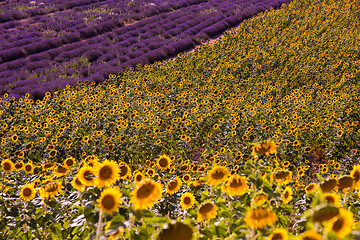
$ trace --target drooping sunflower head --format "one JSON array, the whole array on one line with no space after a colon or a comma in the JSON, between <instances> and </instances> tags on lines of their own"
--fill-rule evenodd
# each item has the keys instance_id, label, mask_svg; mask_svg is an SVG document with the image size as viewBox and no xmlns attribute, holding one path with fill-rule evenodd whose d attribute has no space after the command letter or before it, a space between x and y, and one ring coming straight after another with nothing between
<instances>
[{"instance_id":1,"label":"drooping sunflower head","mask_svg":"<svg viewBox=\"0 0 360 240\"><path fill-rule=\"evenodd\" d=\"M183 223L179 222L171 222L173 223L166 225L169 227L167 228L162 230L157 238L157 240L189 240L193 239L193 230L187 225Z\"/></svg>"},{"instance_id":2,"label":"drooping sunflower head","mask_svg":"<svg viewBox=\"0 0 360 240\"><path fill-rule=\"evenodd\" d=\"M52 161L49 161L47 162L42 165L42 169L45 171L49 171L53 170L56 166L56 162Z\"/></svg>"},{"instance_id":3,"label":"drooping sunflower head","mask_svg":"<svg viewBox=\"0 0 360 240\"><path fill-rule=\"evenodd\" d=\"M180 202L181 207L186 210L193 207L195 203L195 198L193 194L189 192L184 193L181 197Z\"/></svg>"},{"instance_id":4,"label":"drooping sunflower head","mask_svg":"<svg viewBox=\"0 0 360 240\"><path fill-rule=\"evenodd\" d=\"M355 165L352 170L350 174L351 177L352 175L354 182L354 189L356 190L360 190L360 165Z\"/></svg>"},{"instance_id":5,"label":"drooping sunflower head","mask_svg":"<svg viewBox=\"0 0 360 240\"><path fill-rule=\"evenodd\" d=\"M36 191L33 185L34 184L28 184L24 186L23 186L20 191L20 197L24 200L28 201L33 199L35 197L36 193Z\"/></svg>"},{"instance_id":6,"label":"drooping sunflower head","mask_svg":"<svg viewBox=\"0 0 360 240\"><path fill-rule=\"evenodd\" d=\"M245 176L233 175L226 181L226 182L224 190L230 195L240 195L245 193L248 189L249 188L248 183Z\"/></svg>"},{"instance_id":7,"label":"drooping sunflower head","mask_svg":"<svg viewBox=\"0 0 360 240\"><path fill-rule=\"evenodd\" d=\"M264 227L267 225L273 225L278 219L276 215L271 209L267 208L254 208L247 212L246 216L245 216L244 220L249 227L253 229L256 229Z\"/></svg>"},{"instance_id":8,"label":"drooping sunflower head","mask_svg":"<svg viewBox=\"0 0 360 240\"><path fill-rule=\"evenodd\" d=\"M280 170L278 171L277 171L271 175L270 180L271 184L272 182L276 182L280 186L288 184L291 181L292 177L292 172L288 170Z\"/></svg>"},{"instance_id":9,"label":"drooping sunflower head","mask_svg":"<svg viewBox=\"0 0 360 240\"><path fill-rule=\"evenodd\" d=\"M44 199L51 199L51 198L56 196L60 193L62 192L63 187L62 183L57 181L58 182L53 182L48 184L45 186L40 188L40 197Z\"/></svg>"},{"instance_id":10,"label":"drooping sunflower head","mask_svg":"<svg viewBox=\"0 0 360 240\"><path fill-rule=\"evenodd\" d=\"M101 210L106 212L109 214L113 214L118 209L121 202L122 202L120 196L121 198L122 194L118 188L107 188L103 190L100 197L97 201L98 201L99 207Z\"/></svg>"},{"instance_id":11,"label":"drooping sunflower head","mask_svg":"<svg viewBox=\"0 0 360 240\"><path fill-rule=\"evenodd\" d=\"M3 160L1 164L3 171L8 173L13 171L15 167L14 163L9 159L4 159L6 160Z\"/></svg>"},{"instance_id":12,"label":"drooping sunflower head","mask_svg":"<svg viewBox=\"0 0 360 240\"><path fill-rule=\"evenodd\" d=\"M208 180L210 184L215 185L219 184L225 180L228 176L229 175L229 171L224 167L220 166L215 166L214 168L209 171L208 172Z\"/></svg>"},{"instance_id":13,"label":"drooping sunflower head","mask_svg":"<svg viewBox=\"0 0 360 240\"><path fill-rule=\"evenodd\" d=\"M309 231L308 231L299 236L299 240L321 240L323 239L321 234L320 234L315 230L314 229Z\"/></svg>"},{"instance_id":14,"label":"drooping sunflower head","mask_svg":"<svg viewBox=\"0 0 360 240\"><path fill-rule=\"evenodd\" d=\"M86 186L80 181L78 176L75 176L72 181L72 186L76 189L80 191L84 190Z\"/></svg>"},{"instance_id":15,"label":"drooping sunflower head","mask_svg":"<svg viewBox=\"0 0 360 240\"><path fill-rule=\"evenodd\" d=\"M170 167L171 163L171 158L166 155L160 155L158 159L157 160L157 165L159 169L164 170L168 169Z\"/></svg>"},{"instance_id":16,"label":"drooping sunflower head","mask_svg":"<svg viewBox=\"0 0 360 240\"><path fill-rule=\"evenodd\" d=\"M61 177L68 174L69 172L68 168L64 167L66 166L59 165L57 166L56 166L53 172L57 177Z\"/></svg>"},{"instance_id":17,"label":"drooping sunflower head","mask_svg":"<svg viewBox=\"0 0 360 240\"><path fill-rule=\"evenodd\" d=\"M180 178L178 177L173 178L175 179L170 180L166 187L166 192L170 194L170 195L176 193L181 188L182 182Z\"/></svg>"},{"instance_id":18,"label":"drooping sunflower head","mask_svg":"<svg viewBox=\"0 0 360 240\"><path fill-rule=\"evenodd\" d=\"M106 160L102 163L98 164L95 170L94 171L96 178L96 185L99 187L110 186L116 182L119 178L119 174L120 170L119 167L116 162L112 161Z\"/></svg>"},{"instance_id":19,"label":"drooping sunflower head","mask_svg":"<svg viewBox=\"0 0 360 240\"><path fill-rule=\"evenodd\" d=\"M132 193L131 192L132 196L130 202L134 203L134 208L137 209L145 209L153 206L155 202L157 202L162 196L162 186L161 184L150 179L144 179L143 181L138 184Z\"/></svg>"},{"instance_id":20,"label":"drooping sunflower head","mask_svg":"<svg viewBox=\"0 0 360 240\"><path fill-rule=\"evenodd\" d=\"M337 184L337 180L333 178L329 178L325 180L320 184L320 187L323 193L327 193L330 192L335 188Z\"/></svg>"},{"instance_id":21,"label":"drooping sunflower head","mask_svg":"<svg viewBox=\"0 0 360 240\"><path fill-rule=\"evenodd\" d=\"M199 209L198 215L197 217L197 221L200 222L207 220L210 220L216 217L218 208L215 204L208 202L209 203L204 203Z\"/></svg>"},{"instance_id":22,"label":"drooping sunflower head","mask_svg":"<svg viewBox=\"0 0 360 240\"><path fill-rule=\"evenodd\" d=\"M343 177L339 177L338 180L337 186L339 189L343 189L352 188L354 181L352 177L350 176L341 176Z\"/></svg>"},{"instance_id":23,"label":"drooping sunflower head","mask_svg":"<svg viewBox=\"0 0 360 240\"><path fill-rule=\"evenodd\" d=\"M267 201L268 201L268 197L267 195L263 193L258 193L260 194L256 195L252 202L252 204L256 205L254 206L259 206L263 204Z\"/></svg>"},{"instance_id":24,"label":"drooping sunflower head","mask_svg":"<svg viewBox=\"0 0 360 240\"><path fill-rule=\"evenodd\" d=\"M305 186L305 190L306 194L308 194L312 193L316 191L317 185L316 183L313 183L309 184L306 188Z\"/></svg>"}]
</instances>

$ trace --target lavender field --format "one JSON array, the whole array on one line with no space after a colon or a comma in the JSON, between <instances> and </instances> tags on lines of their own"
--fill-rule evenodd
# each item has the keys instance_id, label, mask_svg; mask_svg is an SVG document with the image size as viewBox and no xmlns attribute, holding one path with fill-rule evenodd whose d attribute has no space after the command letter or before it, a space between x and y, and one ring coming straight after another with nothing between
<instances>
[{"instance_id":1,"label":"lavender field","mask_svg":"<svg viewBox=\"0 0 360 240\"><path fill-rule=\"evenodd\" d=\"M72 86L80 81L101 82L111 74L122 74L126 68L134 68L138 65L151 64L158 61L173 57L219 35L228 29L237 25L242 21L262 11L272 8L276 8L289 0L241 0L237 1L219 0L187 0L173 1L125 0L121 1L97 0L53 1L11 1L3 2L0 6L0 95L6 93L17 98L23 97L28 92L33 99L43 98L46 91L53 92L68 85Z\"/></svg>"}]
</instances>

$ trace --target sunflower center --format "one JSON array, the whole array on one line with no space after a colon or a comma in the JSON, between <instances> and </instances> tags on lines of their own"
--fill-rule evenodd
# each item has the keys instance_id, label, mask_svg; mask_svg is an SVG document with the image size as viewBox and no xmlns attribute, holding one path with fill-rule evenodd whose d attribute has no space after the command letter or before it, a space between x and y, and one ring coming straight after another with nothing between
<instances>
[{"instance_id":1,"label":"sunflower center","mask_svg":"<svg viewBox=\"0 0 360 240\"><path fill-rule=\"evenodd\" d=\"M76 184L81 186L82 185L83 185L79 179L77 177L75 181Z\"/></svg>"},{"instance_id":2,"label":"sunflower center","mask_svg":"<svg viewBox=\"0 0 360 240\"><path fill-rule=\"evenodd\" d=\"M58 166L57 171L60 173L66 173L66 168L62 166Z\"/></svg>"},{"instance_id":3,"label":"sunflower center","mask_svg":"<svg viewBox=\"0 0 360 240\"><path fill-rule=\"evenodd\" d=\"M141 176L140 174L136 176L136 181L141 181L142 179L142 174Z\"/></svg>"},{"instance_id":4,"label":"sunflower center","mask_svg":"<svg viewBox=\"0 0 360 240\"><path fill-rule=\"evenodd\" d=\"M360 179L360 172L359 171L355 171L354 176L355 183L356 181L357 183Z\"/></svg>"},{"instance_id":5,"label":"sunflower center","mask_svg":"<svg viewBox=\"0 0 360 240\"><path fill-rule=\"evenodd\" d=\"M326 196L325 198L329 204L334 204L335 203L335 199L331 196Z\"/></svg>"},{"instance_id":6,"label":"sunflower center","mask_svg":"<svg viewBox=\"0 0 360 240\"><path fill-rule=\"evenodd\" d=\"M185 197L184 200L185 205L186 204L190 204L191 202L191 201L190 197Z\"/></svg>"},{"instance_id":7,"label":"sunflower center","mask_svg":"<svg viewBox=\"0 0 360 240\"><path fill-rule=\"evenodd\" d=\"M206 203L206 204L202 206L199 210L199 213L204 215L208 213L213 209L213 205L210 203Z\"/></svg>"},{"instance_id":8,"label":"sunflower center","mask_svg":"<svg viewBox=\"0 0 360 240\"><path fill-rule=\"evenodd\" d=\"M286 200L289 196L289 192L287 190L284 195L284 196Z\"/></svg>"},{"instance_id":9,"label":"sunflower center","mask_svg":"<svg viewBox=\"0 0 360 240\"><path fill-rule=\"evenodd\" d=\"M281 173L276 173L275 177L277 178L275 179L284 179L288 177L289 176L289 172L279 172Z\"/></svg>"},{"instance_id":10,"label":"sunflower center","mask_svg":"<svg viewBox=\"0 0 360 240\"><path fill-rule=\"evenodd\" d=\"M16 169L22 168L22 164L20 163L16 163L15 166Z\"/></svg>"},{"instance_id":11,"label":"sunflower center","mask_svg":"<svg viewBox=\"0 0 360 240\"><path fill-rule=\"evenodd\" d=\"M5 171L7 171L11 170L11 165L7 162L5 163L4 163L3 167Z\"/></svg>"},{"instance_id":12,"label":"sunflower center","mask_svg":"<svg viewBox=\"0 0 360 240\"><path fill-rule=\"evenodd\" d=\"M337 232L341 230L344 226L344 220L341 216L333 225L332 230L333 228L333 231Z\"/></svg>"},{"instance_id":13,"label":"sunflower center","mask_svg":"<svg viewBox=\"0 0 360 240\"><path fill-rule=\"evenodd\" d=\"M235 179L230 183L230 187L233 188L238 188L242 186L243 185L240 180L241 179Z\"/></svg>"},{"instance_id":14,"label":"sunflower center","mask_svg":"<svg viewBox=\"0 0 360 240\"><path fill-rule=\"evenodd\" d=\"M25 168L26 171L31 171L32 168L31 165L26 165Z\"/></svg>"},{"instance_id":15,"label":"sunflower center","mask_svg":"<svg viewBox=\"0 0 360 240\"><path fill-rule=\"evenodd\" d=\"M32 191L30 188L25 188L23 191L23 195L27 197L31 195Z\"/></svg>"},{"instance_id":16,"label":"sunflower center","mask_svg":"<svg viewBox=\"0 0 360 240\"><path fill-rule=\"evenodd\" d=\"M307 187L307 191L310 191L314 189L314 185L311 185Z\"/></svg>"},{"instance_id":17,"label":"sunflower center","mask_svg":"<svg viewBox=\"0 0 360 240\"><path fill-rule=\"evenodd\" d=\"M115 203L115 198L114 200L113 196L109 195L106 195L102 200L102 204L105 209L112 209L114 207Z\"/></svg>"},{"instance_id":18,"label":"sunflower center","mask_svg":"<svg viewBox=\"0 0 360 240\"><path fill-rule=\"evenodd\" d=\"M99 173L99 177L102 179L106 179L110 178L112 174L112 170L110 166L105 166L101 168Z\"/></svg>"},{"instance_id":19,"label":"sunflower center","mask_svg":"<svg viewBox=\"0 0 360 240\"><path fill-rule=\"evenodd\" d=\"M177 181L171 181L169 184L169 185L168 189L171 190L175 189L178 185Z\"/></svg>"},{"instance_id":20,"label":"sunflower center","mask_svg":"<svg viewBox=\"0 0 360 240\"><path fill-rule=\"evenodd\" d=\"M185 175L184 178L185 181L189 181L189 176Z\"/></svg>"},{"instance_id":21,"label":"sunflower center","mask_svg":"<svg viewBox=\"0 0 360 240\"><path fill-rule=\"evenodd\" d=\"M284 239L282 234L280 233L276 233L274 234L273 235L272 240L280 240Z\"/></svg>"},{"instance_id":22,"label":"sunflower center","mask_svg":"<svg viewBox=\"0 0 360 240\"><path fill-rule=\"evenodd\" d=\"M83 175L85 177L83 178L89 181L92 180L92 176L91 178L92 172L90 171L85 171Z\"/></svg>"},{"instance_id":23,"label":"sunflower center","mask_svg":"<svg viewBox=\"0 0 360 240\"><path fill-rule=\"evenodd\" d=\"M123 165L124 166L120 166L120 175L121 177L126 176L128 172L128 168L127 167Z\"/></svg>"},{"instance_id":24,"label":"sunflower center","mask_svg":"<svg viewBox=\"0 0 360 240\"><path fill-rule=\"evenodd\" d=\"M58 185L56 184L51 184L46 190L46 192L53 192L57 191L58 187Z\"/></svg>"},{"instance_id":25,"label":"sunflower center","mask_svg":"<svg viewBox=\"0 0 360 240\"><path fill-rule=\"evenodd\" d=\"M215 179L219 180L220 179L224 178L225 175L223 171L216 170L212 175L212 178Z\"/></svg>"},{"instance_id":26,"label":"sunflower center","mask_svg":"<svg viewBox=\"0 0 360 240\"><path fill-rule=\"evenodd\" d=\"M72 166L74 162L73 161L72 159L68 159L67 161L66 159L66 165L68 166Z\"/></svg>"},{"instance_id":27,"label":"sunflower center","mask_svg":"<svg viewBox=\"0 0 360 240\"><path fill-rule=\"evenodd\" d=\"M137 197L141 199L144 198L146 198L152 194L155 187L153 184L149 183L146 184L141 187L140 188L137 192Z\"/></svg>"},{"instance_id":28,"label":"sunflower center","mask_svg":"<svg viewBox=\"0 0 360 240\"><path fill-rule=\"evenodd\" d=\"M159 161L159 163L160 167L164 168L168 166L168 160L165 158L161 158Z\"/></svg>"}]
</instances>

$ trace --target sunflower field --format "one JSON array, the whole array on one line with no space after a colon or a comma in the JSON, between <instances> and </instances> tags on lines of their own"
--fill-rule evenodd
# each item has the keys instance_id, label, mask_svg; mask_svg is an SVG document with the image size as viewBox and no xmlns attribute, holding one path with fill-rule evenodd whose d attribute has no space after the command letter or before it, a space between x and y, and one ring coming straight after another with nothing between
<instances>
[{"instance_id":1,"label":"sunflower field","mask_svg":"<svg viewBox=\"0 0 360 240\"><path fill-rule=\"evenodd\" d=\"M218 39L172 59L127 70L122 74L112 73L104 82L96 84L83 82L52 93L47 92L43 99L34 100L28 94L18 99L4 95L0 98L0 192L0 239L182 239L222 239L317 240L360 239L360 84L360 0L295 0L277 9L268 10L242 22L236 29L229 30Z\"/></svg>"}]
</instances>

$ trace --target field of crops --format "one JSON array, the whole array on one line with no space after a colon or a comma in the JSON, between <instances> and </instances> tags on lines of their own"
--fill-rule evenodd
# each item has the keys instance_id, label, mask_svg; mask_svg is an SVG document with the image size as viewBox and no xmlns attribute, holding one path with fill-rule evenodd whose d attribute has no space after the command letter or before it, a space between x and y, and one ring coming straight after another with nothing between
<instances>
[{"instance_id":1,"label":"field of crops","mask_svg":"<svg viewBox=\"0 0 360 240\"><path fill-rule=\"evenodd\" d=\"M104 81L82 81L77 85L46 93L43 99L33 99L30 93L19 99L6 93L0 98L0 156L1 160L0 239L222 239L317 240L360 239L360 87L359 83L360 75L360 0L295 0L275 9L267 10L241 22L236 29L229 30L211 44L204 44L187 53L180 53L176 58L110 74ZM54 5L55 13L69 7Z\"/></svg>"}]
</instances>

